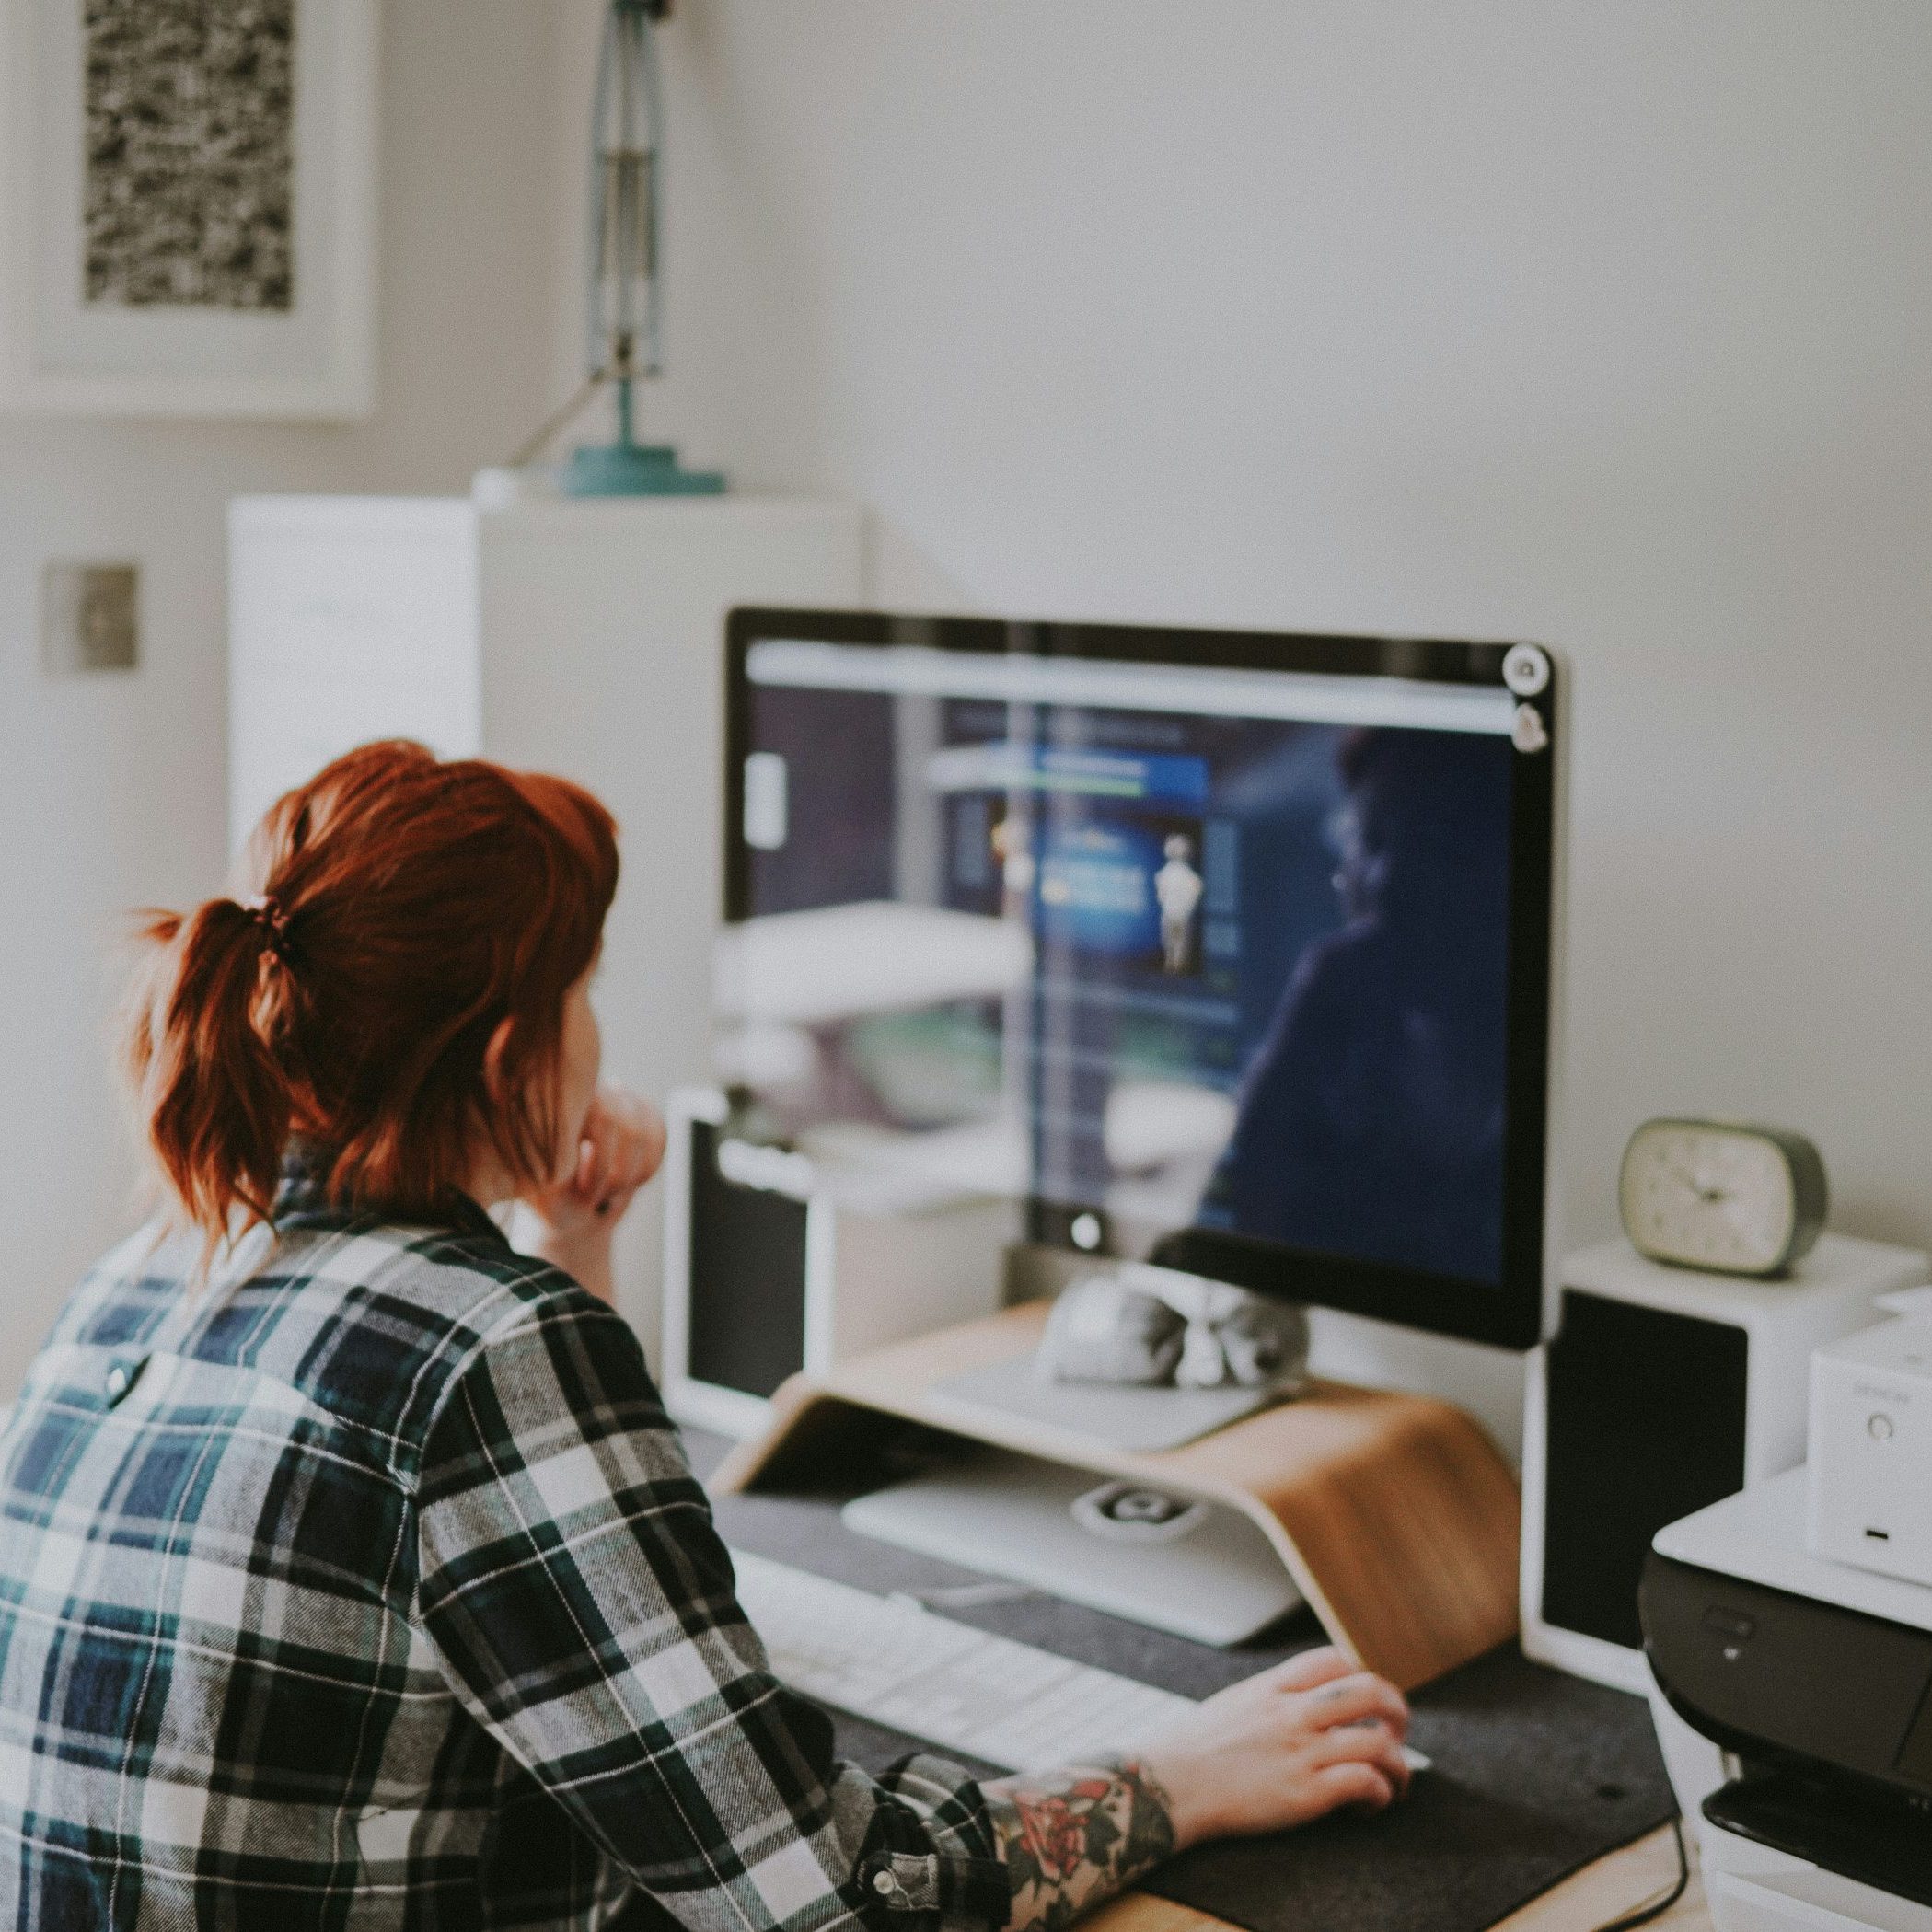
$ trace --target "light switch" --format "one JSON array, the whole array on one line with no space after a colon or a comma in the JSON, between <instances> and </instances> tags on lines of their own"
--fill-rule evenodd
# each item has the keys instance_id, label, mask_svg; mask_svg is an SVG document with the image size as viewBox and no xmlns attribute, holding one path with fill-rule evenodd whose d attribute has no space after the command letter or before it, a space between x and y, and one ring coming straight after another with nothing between
<instances>
[{"instance_id":1,"label":"light switch","mask_svg":"<svg viewBox=\"0 0 1932 1932\"><path fill-rule=\"evenodd\" d=\"M52 562L44 565L41 588L41 649L43 668L52 674L134 670L138 662L138 565L126 562Z\"/></svg>"}]
</instances>

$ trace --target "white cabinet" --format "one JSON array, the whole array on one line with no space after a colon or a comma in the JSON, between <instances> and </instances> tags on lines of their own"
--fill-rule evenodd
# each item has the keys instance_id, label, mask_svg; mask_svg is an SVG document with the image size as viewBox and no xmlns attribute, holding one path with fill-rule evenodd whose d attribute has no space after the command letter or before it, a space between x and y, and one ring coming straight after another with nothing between
<instances>
[{"instance_id":1,"label":"white cabinet","mask_svg":"<svg viewBox=\"0 0 1932 1932\"><path fill-rule=\"evenodd\" d=\"M463 500L267 497L237 499L230 512L229 821L231 847L239 848L270 803L341 751L379 736L417 737L445 756L476 752L481 745L480 634L478 625L478 517Z\"/></svg>"},{"instance_id":2,"label":"white cabinet","mask_svg":"<svg viewBox=\"0 0 1932 1932\"><path fill-rule=\"evenodd\" d=\"M865 601L864 515L855 505L792 499L531 503L484 512L465 499L264 498L239 498L230 511L230 827L238 847L272 800L340 752L377 736L414 736L445 756L474 754L571 776L601 796L620 821L622 878L607 932L597 998L611 1074L654 1097L709 1074L711 947L722 897L723 614L735 604L849 606ZM631 1214L619 1244L620 1297L643 1335L657 1333L658 1213L654 1198Z\"/></svg>"}]
</instances>

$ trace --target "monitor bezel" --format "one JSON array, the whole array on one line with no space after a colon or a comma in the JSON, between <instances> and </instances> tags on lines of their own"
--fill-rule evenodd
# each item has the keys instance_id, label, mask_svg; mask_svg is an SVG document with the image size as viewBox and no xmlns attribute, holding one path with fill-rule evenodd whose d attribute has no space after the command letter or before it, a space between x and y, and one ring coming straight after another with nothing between
<instances>
[{"instance_id":1,"label":"monitor bezel","mask_svg":"<svg viewBox=\"0 0 1932 1932\"><path fill-rule=\"evenodd\" d=\"M1152 1259L1263 1293L1460 1339L1520 1350L1536 1347L1544 1334L1550 1215L1553 1035L1556 966L1564 666L1545 647L1551 674L1540 692L1517 698L1541 715L1547 749L1515 758L1511 800L1511 883L1502 1269L1498 1284L1377 1264L1212 1230L1185 1229L1163 1238ZM914 645L976 654L1077 657L1167 665L1373 677L1498 688L1512 642L755 607L730 610L725 627L723 919L734 924L750 916L750 862L743 834L742 771L750 733L748 652L762 638L879 647ZM1030 1240L1076 1253L1070 1225L1093 1205L1033 1199L1025 1205Z\"/></svg>"}]
</instances>

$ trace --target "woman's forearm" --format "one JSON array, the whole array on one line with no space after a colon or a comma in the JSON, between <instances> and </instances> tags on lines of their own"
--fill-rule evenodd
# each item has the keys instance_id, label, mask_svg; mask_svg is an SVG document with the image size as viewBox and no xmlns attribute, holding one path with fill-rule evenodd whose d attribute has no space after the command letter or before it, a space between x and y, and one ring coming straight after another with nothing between
<instances>
[{"instance_id":1,"label":"woman's forearm","mask_svg":"<svg viewBox=\"0 0 1932 1932\"><path fill-rule=\"evenodd\" d=\"M537 1232L529 1241L518 1244L532 1256L562 1270L595 1298L613 1306L615 1294L611 1263L611 1241L609 1229L599 1228L579 1237L552 1232L532 1218Z\"/></svg>"},{"instance_id":2,"label":"woman's forearm","mask_svg":"<svg viewBox=\"0 0 1932 1932\"><path fill-rule=\"evenodd\" d=\"M1135 1759L1017 1776L981 1787L1012 1881L1012 1909L1006 1932L1061 1932L1075 1917L1127 1888L1177 1849L1171 1800L1150 1771Z\"/></svg>"}]
</instances>

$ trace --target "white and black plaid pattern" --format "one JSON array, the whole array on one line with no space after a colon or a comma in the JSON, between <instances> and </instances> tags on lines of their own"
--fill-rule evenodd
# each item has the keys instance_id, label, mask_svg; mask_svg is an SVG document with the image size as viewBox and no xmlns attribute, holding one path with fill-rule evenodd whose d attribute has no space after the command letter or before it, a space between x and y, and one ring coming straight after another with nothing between
<instances>
[{"instance_id":1,"label":"white and black plaid pattern","mask_svg":"<svg viewBox=\"0 0 1932 1932\"><path fill-rule=\"evenodd\" d=\"M203 1927L283 1931L601 1926L620 1912L709 1932L808 1932L859 1918L873 1931L1003 1925L1012 1887L979 1789L954 1765L915 1757L876 1782L834 1758L829 1719L774 1680L735 1601L729 1561L627 1325L560 1273L514 1253L483 1213L461 1203L450 1229L399 1228L327 1210L297 1181L284 1196L273 1253L244 1279L189 1296L198 1242L141 1234L98 1265L66 1308L0 1439L0 1928Z\"/></svg>"}]
</instances>

